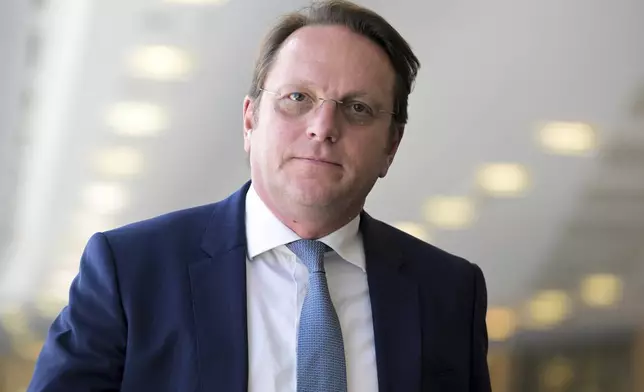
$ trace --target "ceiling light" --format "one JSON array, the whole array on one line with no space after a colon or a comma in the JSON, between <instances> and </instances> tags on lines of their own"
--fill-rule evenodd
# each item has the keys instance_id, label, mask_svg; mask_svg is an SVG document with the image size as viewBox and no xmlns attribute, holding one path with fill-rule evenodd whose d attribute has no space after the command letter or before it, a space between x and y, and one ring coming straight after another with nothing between
<instances>
[{"instance_id":1,"label":"ceiling light","mask_svg":"<svg viewBox=\"0 0 644 392\"><path fill-rule=\"evenodd\" d=\"M504 341L510 338L514 334L516 327L516 317L515 313L512 309L499 307L493 307L488 310L486 320L489 338L493 341Z\"/></svg>"},{"instance_id":2,"label":"ceiling light","mask_svg":"<svg viewBox=\"0 0 644 392\"><path fill-rule=\"evenodd\" d=\"M463 228L471 225L474 219L474 203L468 197L458 197L436 196L428 200L423 209L424 216L427 221L438 227L448 229L454 229Z\"/></svg>"},{"instance_id":3,"label":"ceiling light","mask_svg":"<svg viewBox=\"0 0 644 392\"><path fill-rule=\"evenodd\" d=\"M557 290L546 290L535 296L530 302L528 306L529 315L532 321L531 326L538 328L549 328L561 322L566 317L570 310L570 300L565 292Z\"/></svg>"},{"instance_id":4,"label":"ceiling light","mask_svg":"<svg viewBox=\"0 0 644 392\"><path fill-rule=\"evenodd\" d=\"M66 250L72 249L71 250L73 254L82 250L79 246L84 246L85 244L93 234L115 228L115 221L110 217L91 210L83 210L75 213L72 217L72 224L70 236Z\"/></svg>"},{"instance_id":5,"label":"ceiling light","mask_svg":"<svg viewBox=\"0 0 644 392\"><path fill-rule=\"evenodd\" d=\"M50 286L54 293L55 292L60 293L66 297L73 281L76 277L78 273L78 270L64 270L66 269L55 272L51 277Z\"/></svg>"},{"instance_id":6,"label":"ceiling light","mask_svg":"<svg viewBox=\"0 0 644 392\"><path fill-rule=\"evenodd\" d=\"M548 150L554 153L570 155L580 155L593 150L597 147L597 137L596 133L590 125L578 122L553 122L545 125L541 130L539 135L542 146Z\"/></svg>"},{"instance_id":7,"label":"ceiling light","mask_svg":"<svg viewBox=\"0 0 644 392\"><path fill-rule=\"evenodd\" d=\"M62 269L57 271L50 276L43 293L46 299L37 304L38 310L43 314L51 315L56 309L60 310L68 301L69 293L72 283L78 274L78 268L74 269Z\"/></svg>"},{"instance_id":8,"label":"ceiling light","mask_svg":"<svg viewBox=\"0 0 644 392\"><path fill-rule=\"evenodd\" d=\"M428 242L430 241L430 237L426 229L421 225L416 223L410 222L399 222L393 225L395 227L402 231L423 241Z\"/></svg>"},{"instance_id":9,"label":"ceiling light","mask_svg":"<svg viewBox=\"0 0 644 392\"><path fill-rule=\"evenodd\" d=\"M97 183L89 186L85 189L82 195L84 202L94 211L99 214L112 214L124 208L128 200L126 192L120 185L113 183Z\"/></svg>"},{"instance_id":10,"label":"ceiling light","mask_svg":"<svg viewBox=\"0 0 644 392\"><path fill-rule=\"evenodd\" d=\"M142 154L136 149L132 147L124 146L106 150L97 154L96 165L98 170L107 175L124 176L132 176L141 172L144 160Z\"/></svg>"},{"instance_id":11,"label":"ceiling light","mask_svg":"<svg viewBox=\"0 0 644 392\"><path fill-rule=\"evenodd\" d=\"M609 307L614 305L621 299L623 287L622 281L614 275L608 274L595 274L587 277L582 281L581 288L581 296L586 304L592 307Z\"/></svg>"},{"instance_id":12,"label":"ceiling light","mask_svg":"<svg viewBox=\"0 0 644 392\"><path fill-rule=\"evenodd\" d=\"M122 102L114 105L108 110L107 117L107 123L119 134L130 136L149 136L157 134L160 131L169 127L169 120L167 112L159 106L148 103L140 102Z\"/></svg>"},{"instance_id":13,"label":"ceiling light","mask_svg":"<svg viewBox=\"0 0 644 392\"><path fill-rule=\"evenodd\" d=\"M557 357L548 362L541 368L540 375L540 382L543 389L548 390L566 390L569 385L572 381L574 377L573 365L568 359Z\"/></svg>"},{"instance_id":14,"label":"ceiling light","mask_svg":"<svg viewBox=\"0 0 644 392\"><path fill-rule=\"evenodd\" d=\"M138 49L129 56L128 64L132 72L135 77L152 79L157 80L179 80L183 79L192 71L193 63L188 54L180 49L168 46L156 45L158 46L146 46Z\"/></svg>"},{"instance_id":15,"label":"ceiling light","mask_svg":"<svg viewBox=\"0 0 644 392\"><path fill-rule=\"evenodd\" d=\"M477 179L480 186L490 195L503 197L521 195L529 186L528 173L525 167L519 164L505 163L495 163L483 166L479 171L477 175Z\"/></svg>"}]
</instances>

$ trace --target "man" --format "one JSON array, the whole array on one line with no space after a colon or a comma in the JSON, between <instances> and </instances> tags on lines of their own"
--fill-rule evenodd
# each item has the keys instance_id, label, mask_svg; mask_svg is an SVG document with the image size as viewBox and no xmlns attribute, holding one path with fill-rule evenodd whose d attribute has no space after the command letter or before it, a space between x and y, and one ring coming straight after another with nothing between
<instances>
[{"instance_id":1,"label":"man","mask_svg":"<svg viewBox=\"0 0 644 392\"><path fill-rule=\"evenodd\" d=\"M250 92L243 105L244 147L250 158L251 181L222 202L170 214L92 236L83 255L79 274L71 286L69 305L53 323L28 391L220 391L224 392L323 391L491 391L487 366L486 287L480 268L418 240L369 216L362 207L377 179L386 175L397 151L407 119L407 101L419 64L408 44L377 14L344 1L317 3L306 12L288 15L269 33L259 58Z\"/></svg>"}]
</instances>

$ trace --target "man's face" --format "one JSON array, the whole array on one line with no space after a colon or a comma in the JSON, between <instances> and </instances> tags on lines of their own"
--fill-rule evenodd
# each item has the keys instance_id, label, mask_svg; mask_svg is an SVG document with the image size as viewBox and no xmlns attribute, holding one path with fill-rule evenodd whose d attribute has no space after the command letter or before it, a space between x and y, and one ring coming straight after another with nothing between
<instances>
[{"instance_id":1,"label":"man's face","mask_svg":"<svg viewBox=\"0 0 644 392\"><path fill-rule=\"evenodd\" d=\"M294 203L300 206L326 208L345 208L362 204L378 178L385 176L399 143L397 136L392 140L390 129L393 115L377 111L392 112L395 74L385 53L368 39L339 26L311 26L300 29L290 36L280 50L262 87L264 91L259 105L247 98L244 105L245 149L250 155L252 181L259 193L265 195L274 202ZM328 100L323 102L316 98L341 100L344 104ZM365 111L373 113L370 117Z\"/></svg>"}]
</instances>

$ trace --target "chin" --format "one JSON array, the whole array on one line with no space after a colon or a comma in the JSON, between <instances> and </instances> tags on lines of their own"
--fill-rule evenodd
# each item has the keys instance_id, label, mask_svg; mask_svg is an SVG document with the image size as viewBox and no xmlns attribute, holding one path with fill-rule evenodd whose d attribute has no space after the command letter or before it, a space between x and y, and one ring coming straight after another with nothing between
<instances>
[{"instance_id":1,"label":"chin","mask_svg":"<svg viewBox=\"0 0 644 392\"><path fill-rule=\"evenodd\" d=\"M339 194L339 184L333 184L320 181L310 180L300 181L291 181L288 186L288 194L287 196L291 201L301 205L310 206L325 206L333 203L337 198Z\"/></svg>"}]
</instances>

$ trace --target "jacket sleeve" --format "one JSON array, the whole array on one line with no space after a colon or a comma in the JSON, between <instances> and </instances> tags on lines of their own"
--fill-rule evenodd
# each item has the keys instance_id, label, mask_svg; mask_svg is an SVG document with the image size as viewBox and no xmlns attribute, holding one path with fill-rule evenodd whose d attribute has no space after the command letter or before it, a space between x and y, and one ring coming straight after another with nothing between
<instances>
[{"instance_id":1,"label":"jacket sleeve","mask_svg":"<svg viewBox=\"0 0 644 392\"><path fill-rule=\"evenodd\" d=\"M69 302L52 324L42 350L37 361L28 392L56 392L119 391L124 365L127 327L119 290L118 281L111 249L105 236L99 233L90 238L81 259L79 272L71 286L69 294Z\"/></svg>"},{"instance_id":2,"label":"jacket sleeve","mask_svg":"<svg viewBox=\"0 0 644 392\"><path fill-rule=\"evenodd\" d=\"M488 346L488 336L486 324L487 302L487 292L485 279L481 269L477 265L473 264L474 272L474 293L473 316L471 347L471 353L470 392L491 392L491 385L487 360Z\"/></svg>"}]
</instances>

